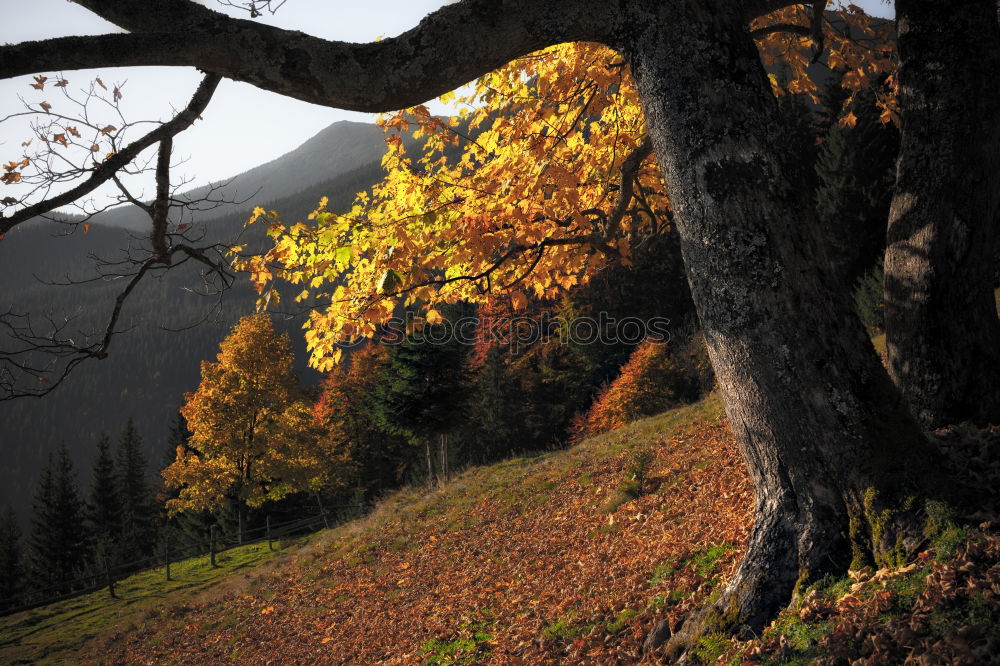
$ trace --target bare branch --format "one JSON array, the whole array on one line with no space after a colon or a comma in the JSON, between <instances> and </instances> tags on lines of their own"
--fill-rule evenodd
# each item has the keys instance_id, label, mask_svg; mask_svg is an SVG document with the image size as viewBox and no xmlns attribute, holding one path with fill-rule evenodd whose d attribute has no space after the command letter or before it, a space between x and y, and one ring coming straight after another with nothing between
<instances>
[{"instance_id":1,"label":"bare branch","mask_svg":"<svg viewBox=\"0 0 1000 666\"><path fill-rule=\"evenodd\" d=\"M8 217L0 218L0 234L5 233L21 222L49 212L59 207L73 202L88 194L104 183L114 178L116 174L130 163L145 149L190 127L208 105L221 79L219 75L209 74L203 80L186 108L173 118L122 149L100 164L86 181L65 192L17 211Z\"/></svg>"},{"instance_id":2,"label":"bare branch","mask_svg":"<svg viewBox=\"0 0 1000 666\"><path fill-rule=\"evenodd\" d=\"M218 0L219 4L232 7L243 10L248 12L251 18L256 18L263 15L265 11L273 15L285 4L286 0L246 0L242 1L224 0Z\"/></svg>"},{"instance_id":3,"label":"bare branch","mask_svg":"<svg viewBox=\"0 0 1000 666\"><path fill-rule=\"evenodd\" d=\"M152 207L152 231L151 238L154 259L165 264L169 259L169 255L166 238L167 225L170 206L170 161L172 150L172 137L167 137L160 142L156 172L156 197Z\"/></svg>"}]
</instances>

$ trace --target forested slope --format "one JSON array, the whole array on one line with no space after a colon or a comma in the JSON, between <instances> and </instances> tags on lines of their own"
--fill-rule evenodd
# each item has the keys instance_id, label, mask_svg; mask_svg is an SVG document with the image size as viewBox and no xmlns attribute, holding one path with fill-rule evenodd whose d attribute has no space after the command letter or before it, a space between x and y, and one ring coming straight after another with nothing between
<instances>
[{"instance_id":1,"label":"forested slope","mask_svg":"<svg viewBox=\"0 0 1000 666\"><path fill-rule=\"evenodd\" d=\"M0 505L11 504L26 519L36 477L50 452L64 440L72 452L85 487L97 437L104 431L116 436L128 418L133 417L143 437L148 458L156 466L162 458L169 427L185 393L198 387L200 360L214 358L219 343L239 317L253 310L256 296L241 276L222 300L194 293L203 286L199 269L189 265L169 272L161 279L147 279L126 302L119 329L126 331L114 339L107 360L85 362L57 389L42 399L26 398L0 404L0 441L3 445L4 464L0 470ZM0 308L50 315L57 320L76 316L70 329L84 333L101 332L125 280L113 278L59 287L50 282L81 282L95 277L93 254L106 259L119 258L134 238L129 230L93 223L88 230L66 235L67 226L48 223L33 223L14 230L0 246ZM230 242L239 235L253 205L264 205L280 211L288 219L302 219L326 195L333 210L349 207L356 193L367 188L381 176L377 152L362 165L281 198L255 200L203 220L207 241ZM277 325L290 333L297 347L299 370L306 383L316 383L318 376L306 367L299 319L289 319ZM252 227L243 237L251 244L261 237L261 229Z\"/></svg>"}]
</instances>

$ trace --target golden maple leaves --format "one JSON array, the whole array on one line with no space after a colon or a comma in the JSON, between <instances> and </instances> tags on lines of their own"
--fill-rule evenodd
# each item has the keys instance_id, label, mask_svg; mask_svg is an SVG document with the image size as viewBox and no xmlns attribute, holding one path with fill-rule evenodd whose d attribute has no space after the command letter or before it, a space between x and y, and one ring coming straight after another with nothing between
<instances>
[{"instance_id":1,"label":"golden maple leaves","mask_svg":"<svg viewBox=\"0 0 1000 666\"><path fill-rule=\"evenodd\" d=\"M876 90L876 102L882 113L883 122L899 122L895 80L892 75L897 65L895 43L891 35L894 24L890 21L873 19L858 7L849 4L846 8L824 16L824 48L820 64L813 64L815 43L813 38L787 30L768 33L759 39L758 44L764 65L782 70L784 82L780 84L776 77L770 77L776 93L806 94L819 106L822 82L826 77L825 72L831 70L841 73L840 85L850 93L842 108L849 108L856 94L863 89ZM801 4L787 7L755 20L751 26L751 30L762 30L779 25L809 26L812 7Z\"/></svg>"},{"instance_id":2,"label":"golden maple leaves","mask_svg":"<svg viewBox=\"0 0 1000 666\"><path fill-rule=\"evenodd\" d=\"M222 506L228 493L235 489L240 501L252 507L297 491L317 488L328 481L340 462L337 456L318 444L319 432L314 422L311 405L299 395L292 367L294 356L287 336L277 334L266 314L243 317L221 344L217 362L203 361L202 379L197 391L186 395L186 403L180 410L192 432L189 448L178 448L176 460L162 472L167 485L179 489L179 497L166 502L170 512L213 509Z\"/></svg>"},{"instance_id":3,"label":"golden maple leaves","mask_svg":"<svg viewBox=\"0 0 1000 666\"><path fill-rule=\"evenodd\" d=\"M312 313L306 335L314 366L325 371L337 360L339 342L371 334L401 304L423 303L434 313L436 304L484 300L489 293L506 292L515 304L526 304L529 296L550 297L582 281L608 259L587 240L600 234L608 249L627 260L632 245L656 225L638 214L621 231L600 227L615 202L620 165L641 142L645 132L640 107L626 66L614 52L597 44L566 44L518 60L479 79L470 94L442 98L456 103L457 115L446 120L434 116L422 105L380 119L387 132L387 151L382 161L387 177L370 192L359 195L351 211L343 215L327 212L323 201L306 224L269 223L274 246L266 256L243 263L262 294L269 294L271 280L279 278L303 287L299 299L306 299L321 286L331 291L330 306ZM652 160L645 161L637 175L649 215L664 217L667 205L658 169ZM423 143L414 154L408 154L398 134L409 131ZM252 222L263 217L264 211L256 211Z\"/></svg>"},{"instance_id":4,"label":"golden maple leaves","mask_svg":"<svg viewBox=\"0 0 1000 666\"><path fill-rule=\"evenodd\" d=\"M311 366L327 371L340 359L340 343L371 335L401 306L419 305L434 312L441 303L482 302L498 292L522 308L531 297L550 298L582 282L612 259L628 262L634 244L669 227L670 206L655 158L643 159L635 175L635 196L626 217L612 221L623 163L645 138L644 118L628 67L617 53L599 44L575 43L558 45L524 57L479 78L467 94L448 93L441 100L455 104L455 116L441 119L421 105L381 118L388 148L381 161L386 177L368 193L359 193L351 210L342 214L327 211L324 199L305 224L280 223L277 213L257 209L248 223L266 219L273 246L265 255L236 262L249 272L265 306L277 296L272 283L278 279L299 286L298 301L320 296L328 305L313 309L305 326ZM827 25L826 56L829 65L845 72L844 84L852 93L874 84L894 67L894 54L886 30L852 8ZM782 64L786 81L771 77L776 94L806 94L819 101L819 85L814 79L812 38L786 31L764 35L758 42L765 65ZM755 21L754 30L780 24L811 25L806 7L798 4ZM886 121L895 115L891 78L878 100ZM410 132L423 143L410 154L400 135Z\"/></svg>"}]
</instances>

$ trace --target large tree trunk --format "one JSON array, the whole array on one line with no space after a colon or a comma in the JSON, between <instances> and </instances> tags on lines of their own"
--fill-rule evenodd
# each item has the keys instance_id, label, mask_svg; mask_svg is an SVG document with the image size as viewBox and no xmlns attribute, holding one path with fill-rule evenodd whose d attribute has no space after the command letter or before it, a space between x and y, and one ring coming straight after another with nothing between
<instances>
[{"instance_id":1,"label":"large tree trunk","mask_svg":"<svg viewBox=\"0 0 1000 666\"><path fill-rule=\"evenodd\" d=\"M692 0L674 3L648 3L648 10L622 29L618 48L629 58L643 103L649 132L665 177L681 240L691 289L732 427L748 463L756 491L755 523L745 558L717 603L686 623L670 650L682 650L704 631L759 630L781 608L789 603L797 586L869 559L884 562L911 553L923 539L920 522L924 501L937 493L926 481L936 455L880 363L851 305L846 289L824 279L825 256L808 193L797 191L786 175L777 107L748 31L723 0Z\"/></svg>"},{"instance_id":2,"label":"large tree trunk","mask_svg":"<svg viewBox=\"0 0 1000 666\"><path fill-rule=\"evenodd\" d=\"M994 0L943 2L939 0L900 0L897 4L899 52L902 60L899 75L902 133L896 193L891 207L885 268L885 310L888 358L892 377L902 389L919 421L930 428L969 419L983 423L1000 423L1000 327L993 292L995 232L1000 191L1000 90L997 86L1000 69L1000 32Z\"/></svg>"}]
</instances>

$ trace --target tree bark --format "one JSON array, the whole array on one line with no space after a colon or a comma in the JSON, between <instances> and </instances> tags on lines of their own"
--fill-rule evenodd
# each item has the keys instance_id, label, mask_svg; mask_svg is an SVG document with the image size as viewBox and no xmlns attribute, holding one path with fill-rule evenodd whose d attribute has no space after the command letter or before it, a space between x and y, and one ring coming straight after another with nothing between
<instances>
[{"instance_id":1,"label":"tree bark","mask_svg":"<svg viewBox=\"0 0 1000 666\"><path fill-rule=\"evenodd\" d=\"M931 428L965 420L1000 424L1000 330L993 288L997 215L1000 204L1000 90L996 85L1000 67L1000 30L993 0L942 2L934 0L901 0L897 3L902 144L898 164L896 193L891 207L885 268L885 309L887 352L892 377L902 389L919 421Z\"/></svg>"},{"instance_id":2,"label":"tree bark","mask_svg":"<svg viewBox=\"0 0 1000 666\"><path fill-rule=\"evenodd\" d=\"M434 472L434 467L432 462L431 445L429 438L425 440L425 453L428 475L428 485L432 485L435 484L436 480Z\"/></svg>"},{"instance_id":3,"label":"tree bark","mask_svg":"<svg viewBox=\"0 0 1000 666\"><path fill-rule=\"evenodd\" d=\"M651 137L665 178L681 240L690 286L731 424L749 466L756 490L755 523L742 564L718 601L687 622L668 648L674 655L687 648L704 632L749 629L757 633L793 596L797 587L830 573L843 574L850 563L887 562L913 552L923 539L920 517L925 501L940 494L927 480L938 455L918 427L878 359L855 314L846 289L823 279L826 259L808 193L797 190L777 146L783 145L777 107L755 48L742 22L727 12L723 0L688 0L664 5L654 2L621 26L619 47L633 68Z\"/></svg>"}]
</instances>

